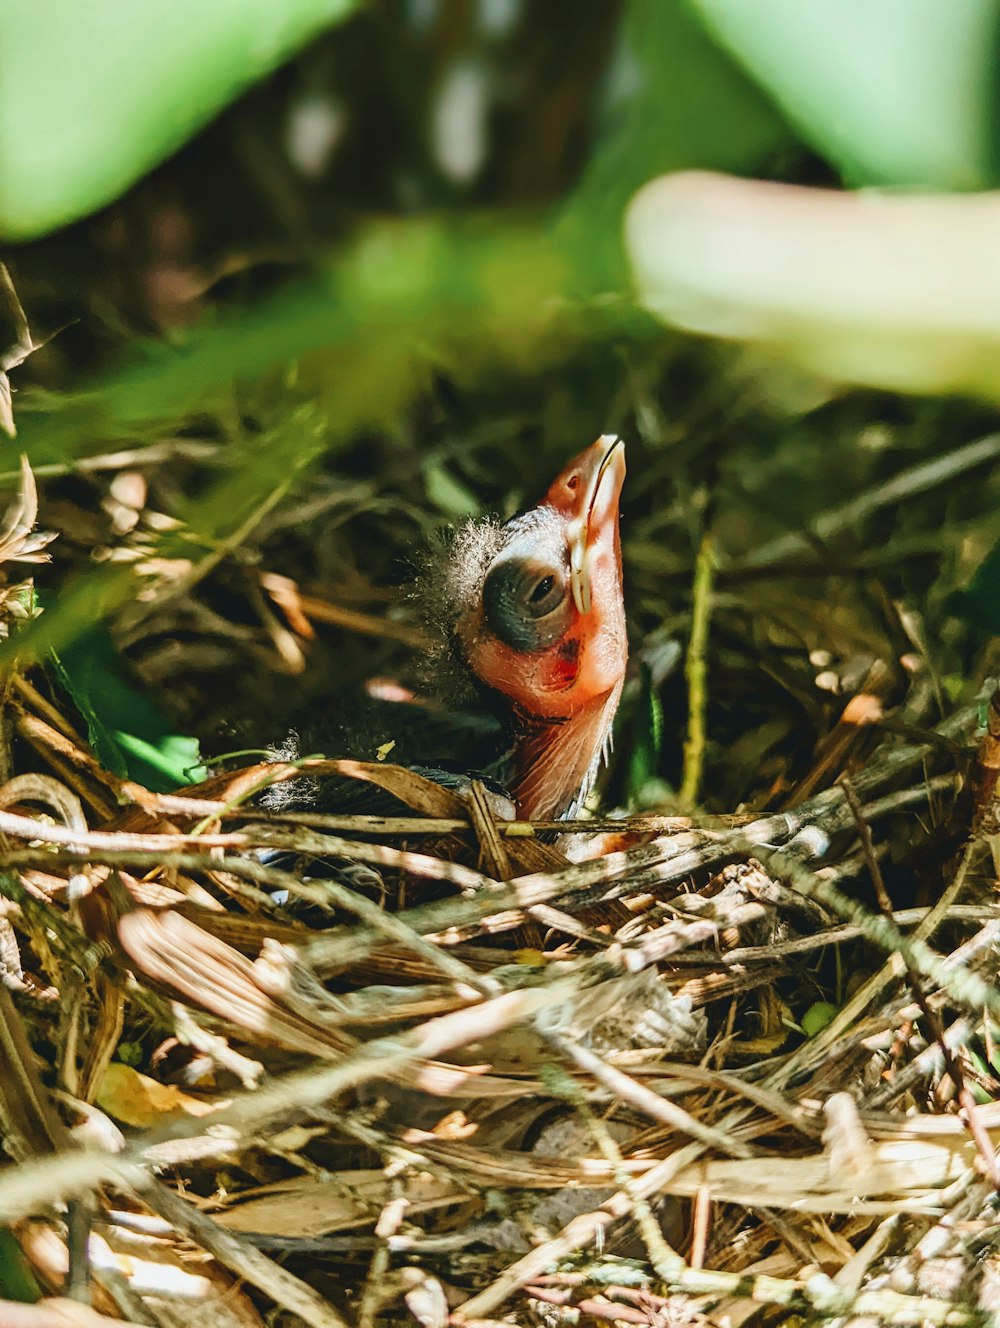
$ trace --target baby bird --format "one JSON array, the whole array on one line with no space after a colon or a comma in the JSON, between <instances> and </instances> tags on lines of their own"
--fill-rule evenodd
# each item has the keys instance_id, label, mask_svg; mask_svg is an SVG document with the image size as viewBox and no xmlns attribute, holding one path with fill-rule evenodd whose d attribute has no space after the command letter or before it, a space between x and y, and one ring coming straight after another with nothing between
<instances>
[{"instance_id":1,"label":"baby bird","mask_svg":"<svg viewBox=\"0 0 1000 1328\"><path fill-rule=\"evenodd\" d=\"M619 530L619 502L625 474L624 446L616 436L603 435L565 466L538 505L504 523L491 519L469 522L427 559L412 593L432 631L431 671L451 700L465 703L465 710L443 712L405 703L383 704L380 711L354 717L366 728L364 743L350 736L345 725L338 737L307 719L293 739L274 751L275 759L293 759L302 751L371 757L374 738L393 741L393 758L459 790L473 773L488 778L509 794L521 819L556 819L572 815L588 795L610 745L612 725L624 684L627 650ZM263 800L274 809L374 810L358 802L375 794L352 780L303 780L273 786Z\"/></svg>"},{"instance_id":2,"label":"baby bird","mask_svg":"<svg viewBox=\"0 0 1000 1328\"><path fill-rule=\"evenodd\" d=\"M453 658L466 669L476 691L500 719L510 742L505 758L493 772L512 794L520 818L549 819L572 814L590 791L607 750L625 676L627 651L619 527L619 504L625 473L624 445L617 437L605 434L566 465L538 506L504 523L472 522L458 532L438 573L429 577L434 594L441 593L437 615Z\"/></svg>"}]
</instances>

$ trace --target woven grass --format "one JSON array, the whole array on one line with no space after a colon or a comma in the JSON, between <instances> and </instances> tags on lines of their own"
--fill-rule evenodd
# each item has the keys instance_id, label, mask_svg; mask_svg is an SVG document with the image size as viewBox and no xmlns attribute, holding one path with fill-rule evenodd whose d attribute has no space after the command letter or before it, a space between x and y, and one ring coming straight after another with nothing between
<instances>
[{"instance_id":1,"label":"woven grass","mask_svg":"<svg viewBox=\"0 0 1000 1328\"><path fill-rule=\"evenodd\" d=\"M577 1321L742 1323L753 1317L802 1315L908 1323L980 1323L996 1302L995 1148L1000 1138L992 1032L1000 1023L995 954L1000 916L993 890L995 743L988 734L972 761L980 708L956 709L929 731L855 723L866 704L855 695L839 736L868 735L859 760L841 740L770 811L533 825L502 819L482 786L462 797L392 764L320 760L234 768L175 794L157 794L104 769L41 677L12 673L5 710L27 764L0 788L2 943L0 1106L10 1163L0 1173L0 1210L43 1289L92 1278L102 1312L142 1323L255 1323L274 1306L311 1324ZM388 817L263 813L253 798L267 783L306 775L361 778L393 792L410 814ZM924 901L894 908L880 866L901 848L940 886ZM12 528L31 541L34 493L28 480L28 508Z\"/></svg>"}]
</instances>

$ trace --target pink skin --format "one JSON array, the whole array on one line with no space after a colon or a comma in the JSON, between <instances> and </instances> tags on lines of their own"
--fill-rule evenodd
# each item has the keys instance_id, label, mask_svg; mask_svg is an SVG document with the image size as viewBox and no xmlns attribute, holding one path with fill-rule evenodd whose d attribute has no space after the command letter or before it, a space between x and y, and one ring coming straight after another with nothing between
<instances>
[{"instance_id":1,"label":"pink skin","mask_svg":"<svg viewBox=\"0 0 1000 1328\"><path fill-rule=\"evenodd\" d=\"M483 682L510 698L521 728L511 789L522 817L541 819L560 813L582 785L606 741L623 686L627 657L619 529L619 502L625 474L624 447L604 435L573 460L556 479L542 501L564 519L572 589L566 630L557 642L535 653L521 652L498 640L484 627L482 605L474 607L463 632L470 666Z\"/></svg>"}]
</instances>

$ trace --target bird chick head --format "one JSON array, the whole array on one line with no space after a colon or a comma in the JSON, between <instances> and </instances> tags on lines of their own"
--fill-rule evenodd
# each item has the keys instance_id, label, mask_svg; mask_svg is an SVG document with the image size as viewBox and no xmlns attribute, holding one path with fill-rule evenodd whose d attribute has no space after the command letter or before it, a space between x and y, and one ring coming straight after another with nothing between
<instances>
[{"instance_id":1,"label":"bird chick head","mask_svg":"<svg viewBox=\"0 0 1000 1328\"><path fill-rule=\"evenodd\" d=\"M619 529L619 502L625 474L624 446L615 436L604 435L574 459L557 477L538 506L501 525L475 522L458 534L450 552L446 598L452 606L452 639L458 655L480 684L505 698L512 712L517 739L511 788L523 816L562 815L588 791L606 746L624 679L627 653Z\"/></svg>"}]
</instances>

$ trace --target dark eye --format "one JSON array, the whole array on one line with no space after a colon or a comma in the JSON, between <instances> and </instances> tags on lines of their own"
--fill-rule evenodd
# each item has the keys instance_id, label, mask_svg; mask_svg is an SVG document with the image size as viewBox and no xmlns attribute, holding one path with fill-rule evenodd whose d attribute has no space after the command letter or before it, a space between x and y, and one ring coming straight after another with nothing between
<instances>
[{"instance_id":1,"label":"dark eye","mask_svg":"<svg viewBox=\"0 0 1000 1328\"><path fill-rule=\"evenodd\" d=\"M533 651L545 648L560 638L567 626L569 601L565 575L562 569L539 567L537 559L512 556L505 556L497 560L488 572L483 589L483 606L487 624L500 640L520 651Z\"/></svg>"},{"instance_id":2,"label":"dark eye","mask_svg":"<svg viewBox=\"0 0 1000 1328\"><path fill-rule=\"evenodd\" d=\"M578 488L580 475L572 474L566 482L569 489L574 491Z\"/></svg>"},{"instance_id":3,"label":"dark eye","mask_svg":"<svg viewBox=\"0 0 1000 1328\"><path fill-rule=\"evenodd\" d=\"M553 589L554 583L554 576L548 575L539 580L529 595L529 602L533 604L538 604L544 601Z\"/></svg>"}]
</instances>

